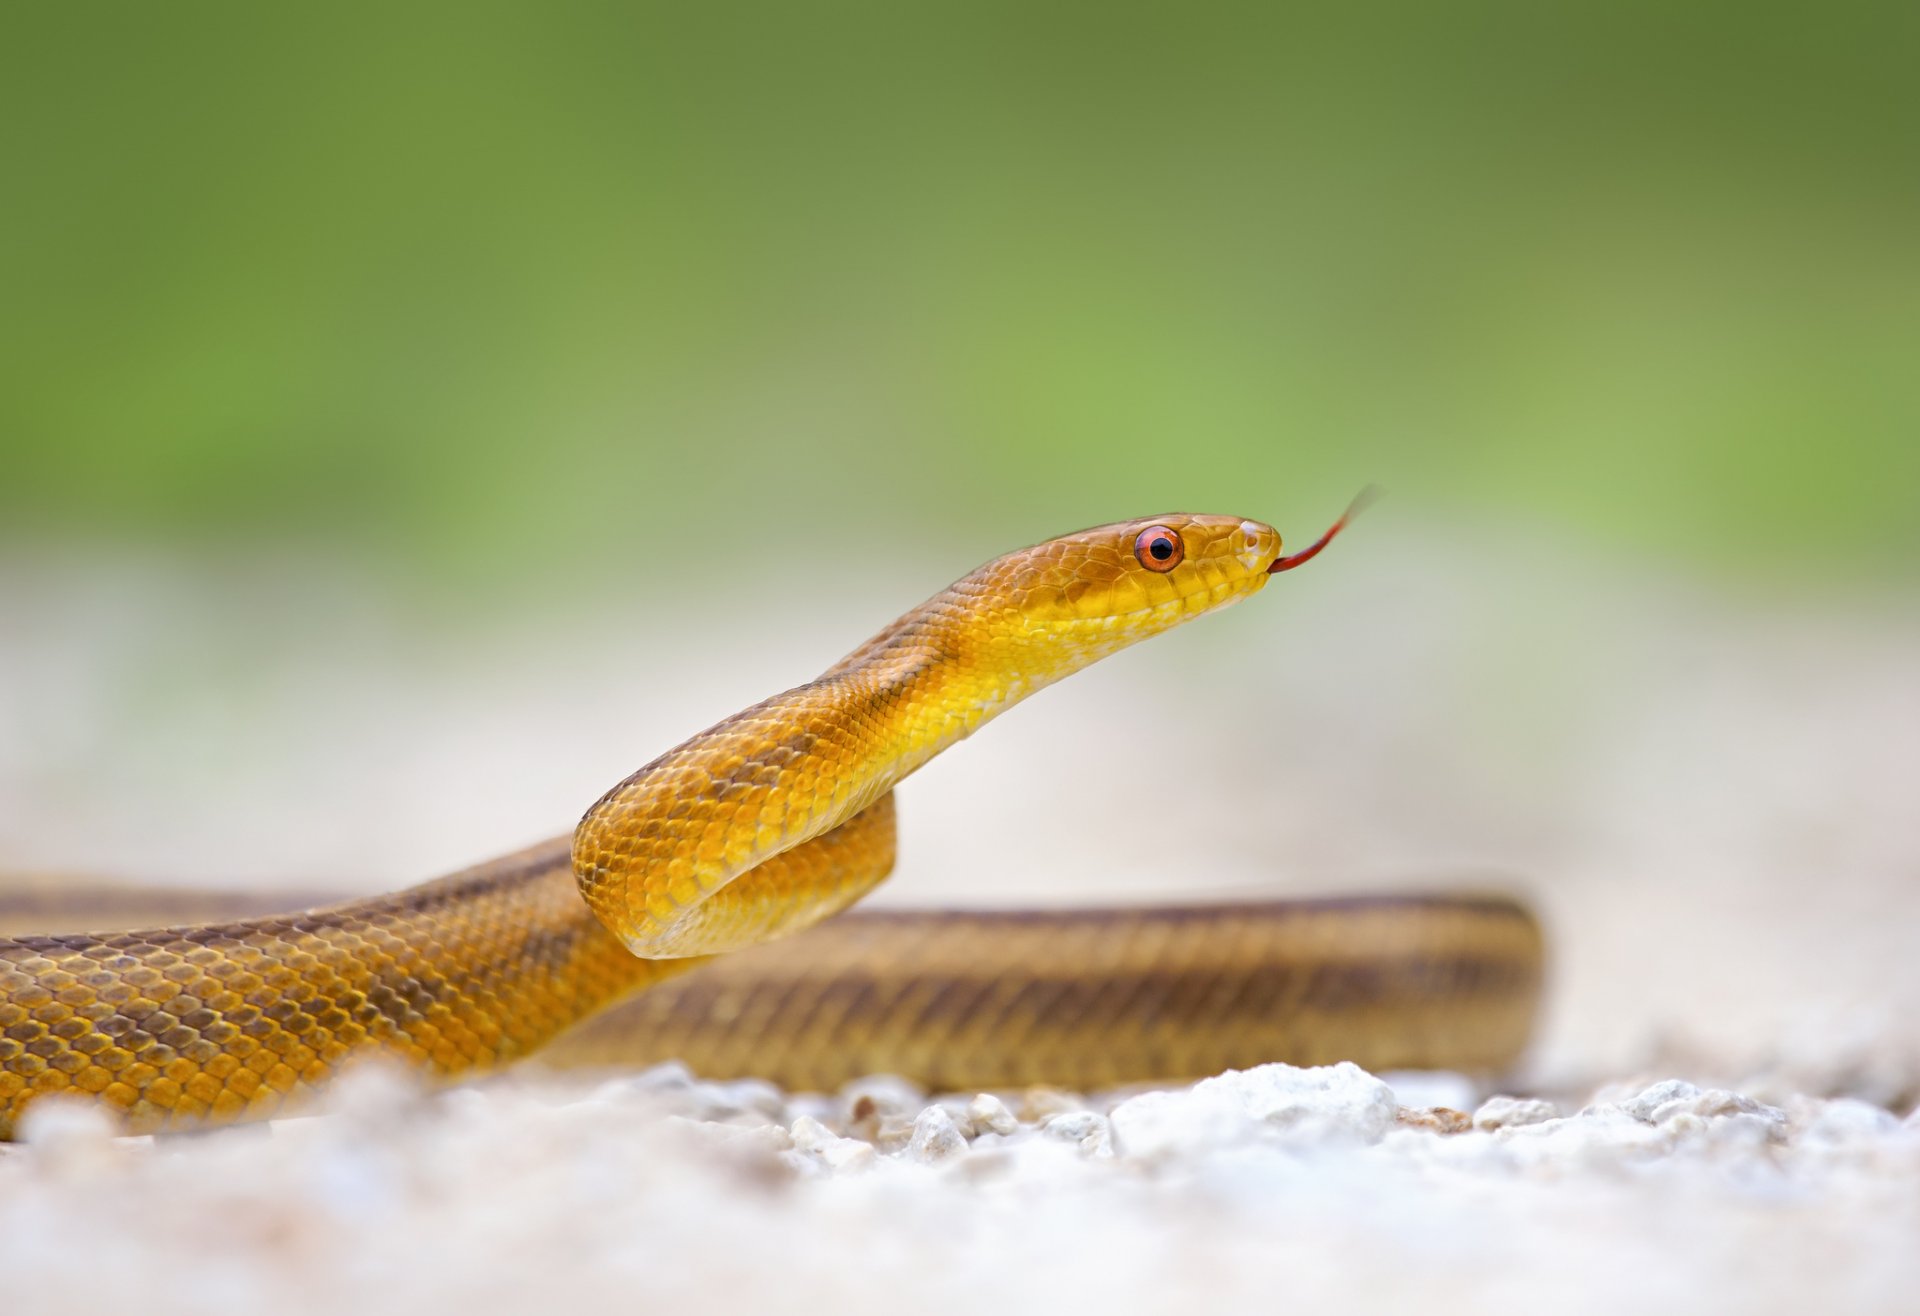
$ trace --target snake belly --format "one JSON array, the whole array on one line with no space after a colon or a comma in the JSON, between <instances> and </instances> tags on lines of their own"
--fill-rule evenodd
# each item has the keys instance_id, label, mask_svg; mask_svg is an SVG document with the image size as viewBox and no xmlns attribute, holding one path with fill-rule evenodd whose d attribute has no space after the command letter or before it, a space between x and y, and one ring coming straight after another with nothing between
<instances>
[{"instance_id":1,"label":"snake belly","mask_svg":"<svg viewBox=\"0 0 1920 1316\"><path fill-rule=\"evenodd\" d=\"M791 1087L831 1087L868 1071L893 1071L940 1089L1051 1082L1083 1087L1203 1074L1273 1060L1498 1071L1514 1061L1531 1030L1543 965L1539 929L1526 909L1503 897L1442 895L1106 910L839 913L887 876L894 862L894 785L1024 696L1121 648L1257 592L1281 558L1278 532L1253 521L1181 515L1099 527L998 558L901 618L814 681L735 715L641 768L590 809L573 835L406 891L307 911L132 931L0 937L0 1137L11 1136L29 1104L54 1092L105 1102L132 1132L268 1117L295 1108L342 1068L380 1054L452 1080L544 1051L557 1063L633 1064L678 1057L712 1077L756 1074Z\"/></svg>"}]
</instances>

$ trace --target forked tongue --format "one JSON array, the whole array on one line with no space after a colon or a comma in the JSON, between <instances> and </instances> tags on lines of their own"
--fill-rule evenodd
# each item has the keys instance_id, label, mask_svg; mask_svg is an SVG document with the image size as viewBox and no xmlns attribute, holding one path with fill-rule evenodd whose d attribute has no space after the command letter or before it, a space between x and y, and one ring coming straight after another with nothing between
<instances>
[{"instance_id":1,"label":"forked tongue","mask_svg":"<svg viewBox=\"0 0 1920 1316\"><path fill-rule=\"evenodd\" d=\"M1379 496L1378 486L1369 485L1357 494L1343 514L1316 542L1300 552L1276 558L1268 570L1269 574L1290 570L1303 564L1319 554L1347 524Z\"/></svg>"}]
</instances>

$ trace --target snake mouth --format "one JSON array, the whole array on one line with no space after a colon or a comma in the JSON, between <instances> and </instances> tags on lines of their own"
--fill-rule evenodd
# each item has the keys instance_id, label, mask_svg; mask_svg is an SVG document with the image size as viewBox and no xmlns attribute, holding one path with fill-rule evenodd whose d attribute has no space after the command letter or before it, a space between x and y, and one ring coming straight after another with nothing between
<instances>
[{"instance_id":1,"label":"snake mouth","mask_svg":"<svg viewBox=\"0 0 1920 1316\"><path fill-rule=\"evenodd\" d=\"M1267 574L1274 574L1301 566L1319 554L1360 512L1377 499L1379 491L1376 486L1368 485L1358 494L1332 526L1310 546L1298 553L1278 556L1267 569Z\"/></svg>"}]
</instances>

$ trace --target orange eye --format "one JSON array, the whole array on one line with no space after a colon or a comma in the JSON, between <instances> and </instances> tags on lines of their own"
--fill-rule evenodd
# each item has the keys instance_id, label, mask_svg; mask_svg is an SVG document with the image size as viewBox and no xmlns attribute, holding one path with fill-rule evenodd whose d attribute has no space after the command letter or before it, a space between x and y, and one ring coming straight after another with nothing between
<instances>
[{"instance_id":1,"label":"orange eye","mask_svg":"<svg viewBox=\"0 0 1920 1316\"><path fill-rule=\"evenodd\" d=\"M1135 541L1135 553L1141 564L1149 570L1162 573L1170 571L1184 559L1184 546L1180 537L1175 531L1163 526L1152 526L1140 532Z\"/></svg>"}]
</instances>

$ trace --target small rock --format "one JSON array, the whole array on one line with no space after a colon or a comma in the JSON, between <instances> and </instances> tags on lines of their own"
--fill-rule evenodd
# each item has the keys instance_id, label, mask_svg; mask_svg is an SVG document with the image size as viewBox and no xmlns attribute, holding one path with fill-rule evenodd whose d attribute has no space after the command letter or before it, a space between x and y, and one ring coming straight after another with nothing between
<instances>
[{"instance_id":1,"label":"small rock","mask_svg":"<svg viewBox=\"0 0 1920 1316\"><path fill-rule=\"evenodd\" d=\"M1700 1090L1695 1085L1679 1079L1668 1079L1645 1087L1634 1095L1614 1103L1632 1117L1650 1123L1656 1123L1655 1112L1661 1108L1676 1102L1687 1102L1699 1096Z\"/></svg>"},{"instance_id":2,"label":"small rock","mask_svg":"<svg viewBox=\"0 0 1920 1316\"><path fill-rule=\"evenodd\" d=\"M1473 1126L1482 1131L1537 1124L1559 1118L1561 1114L1554 1104L1543 1100L1516 1098L1502 1095L1490 1098L1475 1111L1472 1120Z\"/></svg>"},{"instance_id":3,"label":"small rock","mask_svg":"<svg viewBox=\"0 0 1920 1316\"><path fill-rule=\"evenodd\" d=\"M1600 1168L1656 1158L1672 1149L1673 1135L1633 1116L1616 1104L1593 1105L1573 1116L1503 1127L1496 1132L1504 1151L1520 1165L1539 1170L1561 1173L1582 1168Z\"/></svg>"},{"instance_id":4,"label":"small rock","mask_svg":"<svg viewBox=\"0 0 1920 1316\"><path fill-rule=\"evenodd\" d=\"M1702 1089L1681 1080L1668 1080L1651 1085L1618 1105L1632 1117L1682 1137L1706 1133L1718 1138L1777 1142L1785 1139L1788 1124L1786 1112L1725 1089Z\"/></svg>"},{"instance_id":5,"label":"small rock","mask_svg":"<svg viewBox=\"0 0 1920 1316\"><path fill-rule=\"evenodd\" d=\"M1020 1118L1027 1122L1038 1123L1054 1115L1086 1110L1089 1104L1083 1096L1060 1089L1042 1086L1029 1089L1022 1096Z\"/></svg>"},{"instance_id":6,"label":"small rock","mask_svg":"<svg viewBox=\"0 0 1920 1316\"><path fill-rule=\"evenodd\" d=\"M1289 1144L1378 1142L1394 1125L1398 1107L1390 1087L1354 1064L1344 1062L1333 1066L1303 1069L1275 1063L1244 1071L1230 1071L1181 1091L1147 1093L1122 1102L1111 1115L1116 1147L1128 1156L1154 1156L1225 1148L1263 1141Z\"/></svg>"},{"instance_id":7,"label":"small rock","mask_svg":"<svg viewBox=\"0 0 1920 1316\"><path fill-rule=\"evenodd\" d=\"M1424 1130L1444 1135L1452 1135L1466 1132L1473 1127L1473 1118L1462 1111L1446 1107L1409 1108L1402 1106L1396 1112L1396 1123L1402 1127Z\"/></svg>"},{"instance_id":8,"label":"small rock","mask_svg":"<svg viewBox=\"0 0 1920 1316\"><path fill-rule=\"evenodd\" d=\"M1076 1144L1084 1152L1091 1155L1110 1155L1112 1151L1111 1127L1108 1119L1092 1111L1080 1110L1050 1116L1041 1123L1041 1131L1047 1137Z\"/></svg>"},{"instance_id":9,"label":"small rock","mask_svg":"<svg viewBox=\"0 0 1920 1316\"><path fill-rule=\"evenodd\" d=\"M813 1117L803 1116L792 1122L790 1136L795 1150L812 1157L835 1173L852 1172L867 1169L875 1162L877 1153L871 1144L854 1139L840 1137Z\"/></svg>"},{"instance_id":10,"label":"small rock","mask_svg":"<svg viewBox=\"0 0 1920 1316\"><path fill-rule=\"evenodd\" d=\"M967 1116L975 1132L990 1132L1004 1136L1013 1134L1018 1129L1018 1122L1000 1098L991 1094L981 1093L972 1098L967 1107Z\"/></svg>"},{"instance_id":11,"label":"small rock","mask_svg":"<svg viewBox=\"0 0 1920 1316\"><path fill-rule=\"evenodd\" d=\"M960 1133L962 1137L970 1141L984 1130L975 1127L970 1114L971 1103L964 1095L949 1093L936 1098L933 1103L944 1110Z\"/></svg>"},{"instance_id":12,"label":"small rock","mask_svg":"<svg viewBox=\"0 0 1920 1316\"><path fill-rule=\"evenodd\" d=\"M966 1139L945 1109L937 1105L924 1108L914 1122L906 1149L909 1158L922 1163L938 1163L964 1153L967 1149Z\"/></svg>"},{"instance_id":13,"label":"small rock","mask_svg":"<svg viewBox=\"0 0 1920 1316\"><path fill-rule=\"evenodd\" d=\"M794 1148L803 1152L816 1153L835 1142L852 1140L840 1138L818 1120L810 1116L801 1116L792 1123L789 1133Z\"/></svg>"}]
</instances>

